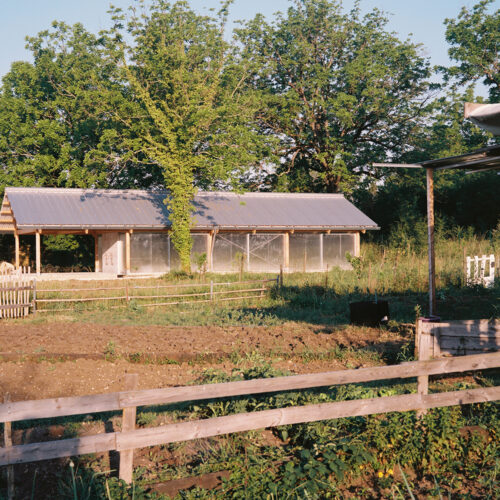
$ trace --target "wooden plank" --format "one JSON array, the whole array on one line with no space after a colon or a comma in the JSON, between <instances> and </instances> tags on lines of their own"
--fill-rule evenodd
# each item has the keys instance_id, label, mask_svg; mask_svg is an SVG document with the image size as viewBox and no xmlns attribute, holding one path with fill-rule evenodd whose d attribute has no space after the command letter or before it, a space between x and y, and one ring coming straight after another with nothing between
<instances>
[{"instance_id":1,"label":"wooden plank","mask_svg":"<svg viewBox=\"0 0 500 500\"><path fill-rule=\"evenodd\" d=\"M4 465L24 463L73 456L116 450L116 433L105 433L88 436L84 436L77 438L12 446L10 449L0 448L0 466Z\"/></svg>"},{"instance_id":2,"label":"wooden plank","mask_svg":"<svg viewBox=\"0 0 500 500\"><path fill-rule=\"evenodd\" d=\"M68 397L38 400L11 402L7 404L0 405L0 422L25 420L43 418L48 418L91 413L120 410L120 392L92 395L76 397Z\"/></svg>"},{"instance_id":3,"label":"wooden plank","mask_svg":"<svg viewBox=\"0 0 500 500\"><path fill-rule=\"evenodd\" d=\"M166 302L146 304L141 304L142 307L154 307L158 306L181 305L189 305L198 303L208 303L213 301L213 299L208 299L206 300L180 301L172 302ZM249 299L256 299L254 298L261 299L262 297L262 292L261 295L250 295L234 297L225 297L217 299L218 302L227 301L235 301ZM116 307L116 308L124 306L113 306L112 308Z\"/></svg>"},{"instance_id":4,"label":"wooden plank","mask_svg":"<svg viewBox=\"0 0 500 500\"><path fill-rule=\"evenodd\" d=\"M105 394L16 402L0 405L0 422L57 417L97 412L112 411L131 406L142 406L174 403L207 399L293 390L402 378L409 378L421 375L436 375L494 368L500 367L500 352L423 361L417 361L389 366L371 367L352 370L341 370L328 372L213 384L164 388L135 391L125 391Z\"/></svg>"},{"instance_id":5,"label":"wooden plank","mask_svg":"<svg viewBox=\"0 0 500 500\"><path fill-rule=\"evenodd\" d=\"M142 406L160 404L166 404L215 398L303 389L353 383L358 383L401 378L409 378L421 375L431 375L452 373L493 368L500 366L500 353L495 353L434 360L410 362L399 365L363 368L354 370L343 370L319 373L224 383L146 390L120 394L120 401L123 406L129 405Z\"/></svg>"},{"instance_id":6,"label":"wooden plank","mask_svg":"<svg viewBox=\"0 0 500 500\"><path fill-rule=\"evenodd\" d=\"M121 433L100 434L73 439L14 446L9 449L0 449L0 466L16 463L23 463L76 455L109 451L114 449L118 451L203 438L270 427L365 415L414 410L424 407L428 409L438 407L500 400L500 386L426 395L412 394L310 405L298 407L292 407L239 414L202 420L184 422L160 427L140 429Z\"/></svg>"},{"instance_id":7,"label":"wooden plank","mask_svg":"<svg viewBox=\"0 0 500 500\"><path fill-rule=\"evenodd\" d=\"M195 421L184 422L161 427L140 429L133 432L117 434L116 439L117 449L137 448L210 437L214 436L278 426L312 422L324 420L393 412L416 410L423 408L428 409L438 407L500 400L500 387L492 387L427 395L412 394L310 405L253 412Z\"/></svg>"},{"instance_id":8,"label":"wooden plank","mask_svg":"<svg viewBox=\"0 0 500 500\"><path fill-rule=\"evenodd\" d=\"M133 462L134 450L133 449L122 450L120 453L119 478L129 484L132 482L133 474ZM135 430L136 420L136 406L125 407L123 411L122 422L122 432L129 432ZM128 391L137 389L138 383L138 374L125 374L125 389Z\"/></svg>"},{"instance_id":9,"label":"wooden plank","mask_svg":"<svg viewBox=\"0 0 500 500\"><path fill-rule=\"evenodd\" d=\"M98 301L101 300L125 300L128 298L125 296L117 296L115 297L102 297L80 298L58 299L37 299L37 303L57 303L78 302Z\"/></svg>"},{"instance_id":10,"label":"wooden plank","mask_svg":"<svg viewBox=\"0 0 500 500\"><path fill-rule=\"evenodd\" d=\"M451 348L473 349L478 350L483 349L496 350L500 350L500 338L496 339L495 338L481 337L450 337L442 336L440 339L440 349L443 350Z\"/></svg>"},{"instance_id":11,"label":"wooden plank","mask_svg":"<svg viewBox=\"0 0 500 500\"><path fill-rule=\"evenodd\" d=\"M422 331L426 333L433 333L438 332L443 335L454 336L474 335L487 333L489 335L497 335L500 331L500 320L498 319L491 320L487 319L481 319L477 320L452 321L440 322L430 322L422 323Z\"/></svg>"},{"instance_id":12,"label":"wooden plank","mask_svg":"<svg viewBox=\"0 0 500 500\"><path fill-rule=\"evenodd\" d=\"M12 304L4 305L0 305L0 310L4 310L19 309L30 306L32 304L28 303L20 303L16 304Z\"/></svg>"}]
</instances>

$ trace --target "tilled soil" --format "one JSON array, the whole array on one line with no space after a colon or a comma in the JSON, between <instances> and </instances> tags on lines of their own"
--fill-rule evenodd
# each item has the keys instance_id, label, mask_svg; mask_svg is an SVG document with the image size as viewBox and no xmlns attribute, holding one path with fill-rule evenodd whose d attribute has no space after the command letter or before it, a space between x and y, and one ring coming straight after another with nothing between
<instances>
[{"instance_id":1,"label":"tilled soil","mask_svg":"<svg viewBox=\"0 0 500 500\"><path fill-rule=\"evenodd\" d=\"M270 356L274 367L294 373L315 372L346 368L344 362L318 356L336 347L368 348L384 353L395 352L408 340L409 332L397 333L383 329L351 327L339 328L303 325L292 323L274 327L213 327L131 326L118 326L72 323L43 323L1 322L0 332L0 397L9 392L13 401L119 391L123 389L123 380L126 373L139 373L139 389L184 385L195 381L203 369L211 367L230 373L235 365L235 356L240 359L256 351ZM363 365L362 359L355 366Z\"/></svg>"}]
</instances>

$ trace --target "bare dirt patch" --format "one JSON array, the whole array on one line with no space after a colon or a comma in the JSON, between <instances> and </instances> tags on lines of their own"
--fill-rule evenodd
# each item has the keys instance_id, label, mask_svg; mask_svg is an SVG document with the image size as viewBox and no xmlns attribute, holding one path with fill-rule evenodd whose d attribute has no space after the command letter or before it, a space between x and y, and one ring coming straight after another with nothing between
<instances>
[{"instance_id":1,"label":"bare dirt patch","mask_svg":"<svg viewBox=\"0 0 500 500\"><path fill-rule=\"evenodd\" d=\"M139 373L139 385L140 389L182 385L193 382L204 368L214 367L230 374L235 365L235 360L257 351L270 356L274 367L294 373L314 372L345 368L345 361L340 362L327 354L335 348L372 349L374 353L396 351L408 340L409 332L391 332L385 329L344 327L339 328L291 324L273 327L213 327L131 326L114 326L94 324L58 323L24 324L20 321L0 324L0 392L0 396L9 391L13 400L35 399L118 391L123 389L123 376L129 372ZM376 363L369 360L358 360L354 366Z\"/></svg>"},{"instance_id":2,"label":"bare dirt patch","mask_svg":"<svg viewBox=\"0 0 500 500\"><path fill-rule=\"evenodd\" d=\"M267 353L281 352L290 354L310 350L314 351L330 349L336 345L360 348L376 344L382 349L387 347L386 341L397 346L405 337L384 329L370 328L314 326L292 323L271 327L249 326L231 326L227 327L207 326L182 327L164 326L127 326L69 323L60 322L33 324L19 322L3 323L0 326L0 354L15 353L21 355L63 355L67 354L94 355L102 355L106 353L112 341L117 354L143 353L170 356L174 359L184 356L200 356L211 354L260 351Z\"/></svg>"}]
</instances>

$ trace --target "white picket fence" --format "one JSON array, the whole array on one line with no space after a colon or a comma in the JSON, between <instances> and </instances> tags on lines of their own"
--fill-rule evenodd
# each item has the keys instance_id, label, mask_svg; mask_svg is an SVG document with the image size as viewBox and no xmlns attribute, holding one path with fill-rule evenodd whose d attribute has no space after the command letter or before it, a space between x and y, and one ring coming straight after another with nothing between
<instances>
[{"instance_id":1,"label":"white picket fence","mask_svg":"<svg viewBox=\"0 0 500 500\"><path fill-rule=\"evenodd\" d=\"M28 315L34 303L36 283L29 267L22 267L16 270L7 270L0 272L0 318L15 318L24 317Z\"/></svg>"},{"instance_id":2,"label":"white picket fence","mask_svg":"<svg viewBox=\"0 0 500 500\"><path fill-rule=\"evenodd\" d=\"M488 256L486 255L471 257L467 256L466 261L466 280L467 286L480 285L487 287L493 287L495 279L495 255L492 254Z\"/></svg>"}]
</instances>

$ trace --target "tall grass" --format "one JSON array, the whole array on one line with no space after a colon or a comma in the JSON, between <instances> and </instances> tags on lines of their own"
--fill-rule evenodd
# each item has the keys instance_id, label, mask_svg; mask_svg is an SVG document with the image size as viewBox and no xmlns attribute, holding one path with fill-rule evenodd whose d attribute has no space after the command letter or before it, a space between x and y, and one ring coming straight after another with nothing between
<instances>
[{"instance_id":1,"label":"tall grass","mask_svg":"<svg viewBox=\"0 0 500 500\"><path fill-rule=\"evenodd\" d=\"M285 273L282 288L270 284L270 290L262 300L244 300L240 302L226 302L216 301L205 304L187 304L178 306L144 307L144 301L136 300L121 309L114 308L119 302L114 301L51 305L55 309L60 308L65 317L80 321L94 321L116 323L192 325L228 325L233 324L272 325L291 320L315 323L344 324L348 322L349 301L382 298L390 300L392 317L398 321L414 321L416 307L425 315L427 306L428 274L427 247L404 240L401 246L369 242L362 244L360 257L351 257L351 271L335 267L323 273ZM436 241L436 281L439 310L444 317L460 319L495 316L499 311L499 285L490 290L465 287L464 256L496 253L498 262L500 246L498 238L486 239L468 233L452 239L441 236ZM134 295L134 286L152 286L151 290L139 292L145 295L167 292L153 288L167 284L190 285L190 288L170 289L169 294L207 292L206 284L210 282L235 282L233 288L238 289L247 286L237 284L239 274L193 274L169 273L160 278L141 280L128 280L129 294ZM43 294L44 298L76 296L86 297L124 295L123 290L97 291L93 288L124 286L123 280L83 282L47 282L39 284L39 288L89 288L78 294L66 295L62 293ZM243 274L243 280L251 280L277 278L276 274L260 274ZM58 317L56 312L37 315L46 320Z\"/></svg>"}]
</instances>

